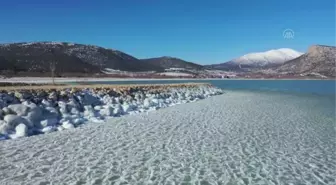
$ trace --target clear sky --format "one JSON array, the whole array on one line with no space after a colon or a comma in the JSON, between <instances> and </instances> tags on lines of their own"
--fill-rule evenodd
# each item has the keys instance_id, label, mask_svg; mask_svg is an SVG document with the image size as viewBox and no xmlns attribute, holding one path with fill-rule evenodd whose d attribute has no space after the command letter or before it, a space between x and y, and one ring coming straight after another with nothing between
<instances>
[{"instance_id":1,"label":"clear sky","mask_svg":"<svg viewBox=\"0 0 336 185\"><path fill-rule=\"evenodd\" d=\"M35 41L62 41L96 45L120 50L139 58L166 56L172 56L203 64L221 63L248 53L280 48L291 48L302 52L306 51L309 46L314 44L335 45L335 0L201 0L111 0L107 1L91 0L59 0L55 1L43 0L3 0L0 5L0 43ZM283 31L288 28L295 32L293 39L284 39Z\"/></svg>"}]
</instances>

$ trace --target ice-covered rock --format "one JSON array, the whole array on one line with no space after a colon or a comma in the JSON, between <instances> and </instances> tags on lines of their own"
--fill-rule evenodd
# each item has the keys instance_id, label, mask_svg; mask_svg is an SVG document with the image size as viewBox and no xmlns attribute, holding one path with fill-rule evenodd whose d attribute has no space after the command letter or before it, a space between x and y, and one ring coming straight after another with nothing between
<instances>
[{"instance_id":1,"label":"ice-covered rock","mask_svg":"<svg viewBox=\"0 0 336 185\"><path fill-rule=\"evenodd\" d=\"M105 116L112 116L113 115L113 111L114 111L113 107L109 106L108 106L104 108L99 111L100 115Z\"/></svg>"},{"instance_id":2,"label":"ice-covered rock","mask_svg":"<svg viewBox=\"0 0 336 185\"><path fill-rule=\"evenodd\" d=\"M43 127L54 126L58 123L58 120L55 118L50 118L48 119L47 119L40 121L40 125Z\"/></svg>"},{"instance_id":3,"label":"ice-covered rock","mask_svg":"<svg viewBox=\"0 0 336 185\"><path fill-rule=\"evenodd\" d=\"M11 128L9 124L2 120L0 120L0 134L4 134L5 135L9 134Z\"/></svg>"},{"instance_id":4,"label":"ice-covered rock","mask_svg":"<svg viewBox=\"0 0 336 185\"><path fill-rule=\"evenodd\" d=\"M72 107L70 111L71 114L79 115L80 113L80 112L76 107Z\"/></svg>"},{"instance_id":5,"label":"ice-covered rock","mask_svg":"<svg viewBox=\"0 0 336 185\"><path fill-rule=\"evenodd\" d=\"M19 116L11 114L9 114L4 117L4 121L11 127L9 128L14 128L18 125L22 123L25 123L26 121L26 120Z\"/></svg>"},{"instance_id":6,"label":"ice-covered rock","mask_svg":"<svg viewBox=\"0 0 336 185\"><path fill-rule=\"evenodd\" d=\"M94 110L99 111L102 109L103 109L103 107L99 105L95 106L94 105Z\"/></svg>"},{"instance_id":7,"label":"ice-covered rock","mask_svg":"<svg viewBox=\"0 0 336 185\"><path fill-rule=\"evenodd\" d=\"M74 128L74 126L69 120L67 121L66 121L62 123L62 127L65 129L70 129Z\"/></svg>"},{"instance_id":8,"label":"ice-covered rock","mask_svg":"<svg viewBox=\"0 0 336 185\"><path fill-rule=\"evenodd\" d=\"M77 126L84 123L85 121L85 119L83 118L77 118L73 119L73 124Z\"/></svg>"},{"instance_id":9,"label":"ice-covered rock","mask_svg":"<svg viewBox=\"0 0 336 185\"><path fill-rule=\"evenodd\" d=\"M100 104L99 98L96 97L88 93L85 93L83 97L83 98L80 99L81 103L81 104L86 105L90 105L95 106Z\"/></svg>"},{"instance_id":10,"label":"ice-covered rock","mask_svg":"<svg viewBox=\"0 0 336 185\"><path fill-rule=\"evenodd\" d=\"M15 91L14 96L18 98L19 99L27 99L31 97L31 94L27 92L23 92Z\"/></svg>"},{"instance_id":11,"label":"ice-covered rock","mask_svg":"<svg viewBox=\"0 0 336 185\"><path fill-rule=\"evenodd\" d=\"M87 117L94 117L95 116L95 112L91 105L88 105L84 106L84 116Z\"/></svg>"},{"instance_id":12,"label":"ice-covered rock","mask_svg":"<svg viewBox=\"0 0 336 185\"><path fill-rule=\"evenodd\" d=\"M62 101L59 101L58 104L60 113L63 114L69 113L68 112L68 108L66 103Z\"/></svg>"},{"instance_id":13,"label":"ice-covered rock","mask_svg":"<svg viewBox=\"0 0 336 185\"><path fill-rule=\"evenodd\" d=\"M27 136L28 129L26 125L22 123L21 123L15 127L15 135L18 139L18 137L23 137Z\"/></svg>"},{"instance_id":14,"label":"ice-covered rock","mask_svg":"<svg viewBox=\"0 0 336 185\"><path fill-rule=\"evenodd\" d=\"M113 113L115 116L119 116L119 115L123 114L123 109L121 105L119 104L117 104L114 108Z\"/></svg>"},{"instance_id":15,"label":"ice-covered rock","mask_svg":"<svg viewBox=\"0 0 336 185\"><path fill-rule=\"evenodd\" d=\"M52 103L49 101L45 99L43 99L41 103L43 104L41 105L44 105L46 107L52 107Z\"/></svg>"},{"instance_id":16,"label":"ice-covered rock","mask_svg":"<svg viewBox=\"0 0 336 185\"><path fill-rule=\"evenodd\" d=\"M127 113L128 112L132 110L130 105L126 103L125 102L122 106L123 112Z\"/></svg>"},{"instance_id":17,"label":"ice-covered rock","mask_svg":"<svg viewBox=\"0 0 336 185\"><path fill-rule=\"evenodd\" d=\"M49 133L53 132L57 130L57 127L53 126L47 126L48 127L44 127L42 130L41 128L41 132L45 133Z\"/></svg>"},{"instance_id":18,"label":"ice-covered rock","mask_svg":"<svg viewBox=\"0 0 336 185\"><path fill-rule=\"evenodd\" d=\"M28 113L29 109L30 108L22 104L11 104L13 105L9 105L8 108L17 115L20 116L26 116Z\"/></svg>"},{"instance_id":19,"label":"ice-covered rock","mask_svg":"<svg viewBox=\"0 0 336 185\"><path fill-rule=\"evenodd\" d=\"M147 108L149 108L151 106L151 102L150 99L146 98L143 103L143 106Z\"/></svg>"},{"instance_id":20,"label":"ice-covered rock","mask_svg":"<svg viewBox=\"0 0 336 185\"><path fill-rule=\"evenodd\" d=\"M2 113L6 115L9 114L15 114L12 110L7 107L5 107L1 110L4 112Z\"/></svg>"}]
</instances>

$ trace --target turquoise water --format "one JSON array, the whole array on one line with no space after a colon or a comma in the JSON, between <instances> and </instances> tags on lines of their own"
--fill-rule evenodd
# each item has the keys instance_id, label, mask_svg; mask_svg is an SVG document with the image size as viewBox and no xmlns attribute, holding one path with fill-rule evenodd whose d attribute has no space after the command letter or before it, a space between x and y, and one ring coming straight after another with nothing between
<instances>
[{"instance_id":1,"label":"turquoise water","mask_svg":"<svg viewBox=\"0 0 336 185\"><path fill-rule=\"evenodd\" d=\"M335 89L335 80L155 80L151 81L118 81L96 82L88 82L94 84L164 84L177 83L198 82L202 82L209 83L220 88L231 90L247 90L270 91L280 92L299 93L312 94L325 95L329 95L333 96L336 94Z\"/></svg>"}]
</instances>

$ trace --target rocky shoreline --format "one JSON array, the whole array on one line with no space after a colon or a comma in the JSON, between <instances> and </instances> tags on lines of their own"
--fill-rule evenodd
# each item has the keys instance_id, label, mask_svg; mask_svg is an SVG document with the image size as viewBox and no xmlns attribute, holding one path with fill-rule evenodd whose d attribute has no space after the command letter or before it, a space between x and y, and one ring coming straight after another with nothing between
<instances>
[{"instance_id":1,"label":"rocky shoreline","mask_svg":"<svg viewBox=\"0 0 336 185\"><path fill-rule=\"evenodd\" d=\"M222 94L222 90L207 84L169 84L165 85L88 85L66 86L53 86L49 85L43 86L26 86L0 87L0 140L12 139L74 128L86 123L96 123L103 122L109 118L130 114L134 114L156 110L162 108L184 103L192 102L212 96Z\"/></svg>"}]
</instances>

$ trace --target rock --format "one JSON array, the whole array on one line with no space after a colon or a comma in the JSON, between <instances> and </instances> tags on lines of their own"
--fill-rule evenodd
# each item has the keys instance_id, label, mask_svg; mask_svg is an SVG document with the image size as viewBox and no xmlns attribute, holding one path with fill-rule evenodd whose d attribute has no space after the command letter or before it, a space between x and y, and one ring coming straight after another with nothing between
<instances>
[{"instance_id":1,"label":"rock","mask_svg":"<svg viewBox=\"0 0 336 185\"><path fill-rule=\"evenodd\" d=\"M58 126L57 129L59 131L63 131L64 129L64 127L62 126Z\"/></svg>"},{"instance_id":2,"label":"rock","mask_svg":"<svg viewBox=\"0 0 336 185\"><path fill-rule=\"evenodd\" d=\"M42 103L43 106L48 107L52 107L52 103L50 101L43 99L41 103Z\"/></svg>"},{"instance_id":3,"label":"rock","mask_svg":"<svg viewBox=\"0 0 336 185\"><path fill-rule=\"evenodd\" d=\"M103 109L103 107L98 105L94 107L94 110L101 111L99 110Z\"/></svg>"},{"instance_id":4,"label":"rock","mask_svg":"<svg viewBox=\"0 0 336 185\"><path fill-rule=\"evenodd\" d=\"M79 125L84 123L85 121L85 119L81 118L75 118L77 119L73 119L74 126L75 125Z\"/></svg>"},{"instance_id":5,"label":"rock","mask_svg":"<svg viewBox=\"0 0 336 185\"><path fill-rule=\"evenodd\" d=\"M20 103L30 108L31 109L37 107L37 105L36 104L32 102L24 101L25 102Z\"/></svg>"},{"instance_id":6,"label":"rock","mask_svg":"<svg viewBox=\"0 0 336 185\"><path fill-rule=\"evenodd\" d=\"M58 123L58 120L55 118L49 118L51 119L47 119L40 121L40 125L43 127L54 126Z\"/></svg>"},{"instance_id":7,"label":"rock","mask_svg":"<svg viewBox=\"0 0 336 185\"><path fill-rule=\"evenodd\" d=\"M17 115L20 116L26 116L28 113L29 109L30 108L22 104L11 104L13 105L9 105L8 108Z\"/></svg>"},{"instance_id":8,"label":"rock","mask_svg":"<svg viewBox=\"0 0 336 185\"><path fill-rule=\"evenodd\" d=\"M49 133L53 132L57 130L57 128L52 126L49 126L45 127L42 129L40 130L44 133Z\"/></svg>"},{"instance_id":9,"label":"rock","mask_svg":"<svg viewBox=\"0 0 336 185\"><path fill-rule=\"evenodd\" d=\"M84 109L84 116L89 117L94 117L95 115L94 109L91 107L93 106L87 105L85 106L84 107L85 111Z\"/></svg>"},{"instance_id":10,"label":"rock","mask_svg":"<svg viewBox=\"0 0 336 185\"><path fill-rule=\"evenodd\" d=\"M28 99L28 98L32 96L28 93L26 92L21 92L15 91L14 96L19 99Z\"/></svg>"},{"instance_id":11,"label":"rock","mask_svg":"<svg viewBox=\"0 0 336 185\"><path fill-rule=\"evenodd\" d=\"M27 115L26 118L27 119L32 122L39 121L41 118L42 120L42 109L39 107L35 107L34 109L33 107Z\"/></svg>"},{"instance_id":12,"label":"rock","mask_svg":"<svg viewBox=\"0 0 336 185\"><path fill-rule=\"evenodd\" d=\"M60 113L63 114L69 113L68 112L68 108L66 103L62 101L59 101L58 104Z\"/></svg>"},{"instance_id":13,"label":"rock","mask_svg":"<svg viewBox=\"0 0 336 185\"><path fill-rule=\"evenodd\" d=\"M116 116L121 115L123 112L123 110L120 104L118 104L115 108L114 106L113 114Z\"/></svg>"},{"instance_id":14,"label":"rock","mask_svg":"<svg viewBox=\"0 0 336 185\"><path fill-rule=\"evenodd\" d=\"M108 106L109 107L106 107L102 109L99 111L100 115L105 116L112 116L113 114L114 109L112 107Z\"/></svg>"},{"instance_id":15,"label":"rock","mask_svg":"<svg viewBox=\"0 0 336 185\"><path fill-rule=\"evenodd\" d=\"M12 110L7 107L4 107L2 110L5 115L10 114L15 114Z\"/></svg>"},{"instance_id":16,"label":"rock","mask_svg":"<svg viewBox=\"0 0 336 185\"><path fill-rule=\"evenodd\" d=\"M122 111L126 113L130 111L131 111L131 106L128 104L123 104L122 109L124 110Z\"/></svg>"},{"instance_id":17,"label":"rock","mask_svg":"<svg viewBox=\"0 0 336 185\"><path fill-rule=\"evenodd\" d=\"M49 94L48 98L52 100L57 101L58 99L58 97L57 92L54 91L50 93Z\"/></svg>"},{"instance_id":18,"label":"rock","mask_svg":"<svg viewBox=\"0 0 336 185\"><path fill-rule=\"evenodd\" d=\"M143 106L147 108L151 106L151 103L149 99L147 98L146 98L143 103Z\"/></svg>"},{"instance_id":19,"label":"rock","mask_svg":"<svg viewBox=\"0 0 336 185\"><path fill-rule=\"evenodd\" d=\"M70 129L74 128L74 126L69 120L67 121L62 123L62 127L66 129Z\"/></svg>"},{"instance_id":20,"label":"rock","mask_svg":"<svg viewBox=\"0 0 336 185\"><path fill-rule=\"evenodd\" d=\"M79 115L80 113L80 112L76 107L72 107L70 111L71 114Z\"/></svg>"},{"instance_id":21,"label":"rock","mask_svg":"<svg viewBox=\"0 0 336 185\"><path fill-rule=\"evenodd\" d=\"M16 115L10 114L8 116L7 114L4 118L4 121L8 122L6 123L11 127L9 128L14 128L18 125L22 123L26 123L27 121L21 117Z\"/></svg>"},{"instance_id":22,"label":"rock","mask_svg":"<svg viewBox=\"0 0 336 185\"><path fill-rule=\"evenodd\" d=\"M159 99L155 98L153 98L152 101L153 104L156 105L159 103Z\"/></svg>"},{"instance_id":23,"label":"rock","mask_svg":"<svg viewBox=\"0 0 336 185\"><path fill-rule=\"evenodd\" d=\"M4 122L6 121L0 120L0 134L4 134L5 135L9 134L9 133L11 129L11 127L7 124L9 123Z\"/></svg>"},{"instance_id":24,"label":"rock","mask_svg":"<svg viewBox=\"0 0 336 185\"><path fill-rule=\"evenodd\" d=\"M98 98L91 95L92 94L85 93L81 103L84 105L90 105L95 106L100 104L100 102Z\"/></svg>"},{"instance_id":25,"label":"rock","mask_svg":"<svg viewBox=\"0 0 336 185\"><path fill-rule=\"evenodd\" d=\"M21 123L15 127L16 134L15 132L16 137L23 137L27 136L28 129L26 125L22 123Z\"/></svg>"}]
</instances>

